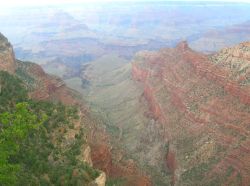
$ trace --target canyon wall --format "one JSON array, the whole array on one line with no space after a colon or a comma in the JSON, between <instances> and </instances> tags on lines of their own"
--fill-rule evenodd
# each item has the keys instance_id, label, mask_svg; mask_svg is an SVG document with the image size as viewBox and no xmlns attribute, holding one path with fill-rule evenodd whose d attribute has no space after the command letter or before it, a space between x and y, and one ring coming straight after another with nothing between
<instances>
[{"instance_id":1,"label":"canyon wall","mask_svg":"<svg viewBox=\"0 0 250 186\"><path fill-rule=\"evenodd\" d=\"M13 48L9 42L8 42L7 38L0 33L0 69L6 71L7 71L12 74L15 72L15 58L13 50Z\"/></svg>"},{"instance_id":2,"label":"canyon wall","mask_svg":"<svg viewBox=\"0 0 250 186\"><path fill-rule=\"evenodd\" d=\"M139 52L132 63L132 76L134 80L138 82L138 88L143 85L144 89L143 95L148 104L148 108L150 112L148 116L159 122L165 129L165 137L169 144L169 150L166 156L167 171L170 171L172 175L172 184L177 185L238 185L247 186L250 180L249 148L250 142L249 132L250 110L250 87L248 82L250 62L249 53L249 43L243 43L233 48L225 49L216 54L208 56L191 50L186 42L182 42L175 48L163 49L157 52Z\"/></svg>"}]
</instances>

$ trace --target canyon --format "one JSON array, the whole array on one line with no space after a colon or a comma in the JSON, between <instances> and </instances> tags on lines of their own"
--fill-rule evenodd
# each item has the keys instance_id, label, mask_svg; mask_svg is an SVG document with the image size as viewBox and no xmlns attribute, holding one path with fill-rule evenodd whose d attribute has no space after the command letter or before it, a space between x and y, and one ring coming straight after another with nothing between
<instances>
[{"instance_id":1,"label":"canyon","mask_svg":"<svg viewBox=\"0 0 250 186\"><path fill-rule=\"evenodd\" d=\"M0 18L0 44L0 78L6 75L18 80L27 93L28 98L19 100L31 102L33 105L40 104L48 110L47 115L52 115L52 120L43 124L46 129L46 138L29 143L31 151L38 147L41 149L30 155L45 155L46 163L34 164L38 170L51 166L42 174L33 173L28 166L27 172L29 184L38 185L137 186L225 186L248 186L250 182L250 40L249 30L250 20L249 3L235 2L212 2L202 1L188 2L160 1L107 2L75 3L59 3L54 6L25 6L14 9L3 8ZM75 118L66 114L69 109L75 110ZM4 84L4 79L0 79L0 96ZM0 105L0 111L7 111L7 107ZM58 117L57 113L65 117ZM40 114L40 109L35 110Z\"/></svg>"},{"instance_id":2,"label":"canyon","mask_svg":"<svg viewBox=\"0 0 250 186\"><path fill-rule=\"evenodd\" d=\"M82 130L87 131L87 133L80 137L87 139L87 144L82 144L80 151L79 160L84 162L95 169L101 171L100 175L89 185L105 186L106 182L111 182L117 180L122 183L136 185L151 185L149 178L141 172L133 161L124 159L124 153L118 148L113 148L109 139L110 137L100 123L97 118L93 118L87 105L82 101L80 93L79 93L72 89L68 88L64 82L58 77L45 73L43 69L37 64L29 62L25 62L15 59L15 55L13 51L12 45L8 42L7 38L0 34L1 58L0 70L5 71L21 79L28 90L30 99L41 101L46 101L54 103L61 103L67 106L75 106L79 109L78 116L80 118L73 122L73 127L69 128L67 127L59 128L55 130L51 140L56 142L60 137L62 130L65 133L63 137L65 140L62 145L63 146L77 142L74 136L81 135ZM73 177L77 177L79 173L77 169L72 172Z\"/></svg>"},{"instance_id":3,"label":"canyon","mask_svg":"<svg viewBox=\"0 0 250 186\"><path fill-rule=\"evenodd\" d=\"M142 84L144 88L143 94L147 102L151 117L158 121L165 129L165 135L170 145L169 151L166 155L166 161L168 168L172 171L173 181L177 185L187 185L191 184L206 185L213 183L213 185L248 185L249 181L249 136L249 116L250 92L248 80L249 76L249 43L243 43L231 48L224 49L216 54L209 56L204 55L191 50L186 42L181 42L173 49L163 49L158 52L142 52L137 54L133 63L132 74L134 80Z\"/></svg>"},{"instance_id":4,"label":"canyon","mask_svg":"<svg viewBox=\"0 0 250 186\"><path fill-rule=\"evenodd\" d=\"M81 76L83 84L84 97L89 104L92 111L103 116L109 133L115 136L113 140L119 139L119 143L124 145L124 150L129 152L131 158L136 160L140 166L147 172L154 185L240 185L247 186L249 182L249 143L250 99L249 74L250 70L249 55L249 42L242 43L230 48L225 48L216 53L208 55L194 51L189 47L187 42L181 42L174 48L164 48L158 51L142 51L137 53L131 63L117 62L114 68L111 61L105 59L88 64L84 69Z\"/></svg>"},{"instance_id":5,"label":"canyon","mask_svg":"<svg viewBox=\"0 0 250 186\"><path fill-rule=\"evenodd\" d=\"M107 56L84 66L80 76L82 82L81 93L70 88L58 77L46 74L39 65L29 62L23 62L16 59L11 45L5 37L1 34L1 69L15 75L23 80L29 91L30 98L37 100L44 100L54 102L60 102L66 105L76 105L79 109L79 120L74 123L74 128L65 134L66 140L73 141L72 136L78 134L81 128L88 131L86 138L89 144L82 146L81 152L82 160L97 169L103 171L93 183L100 185L105 185L106 179L115 181L122 185L238 185L247 186L250 180L249 149L250 141L249 137L250 87L250 46L249 42L242 43L230 48L225 48L216 53L207 55L194 51L189 47L187 42L181 42L174 48L164 48L157 51L144 51L138 52L130 63L118 56L111 57L116 63ZM73 173L77 176L78 172Z\"/></svg>"}]
</instances>

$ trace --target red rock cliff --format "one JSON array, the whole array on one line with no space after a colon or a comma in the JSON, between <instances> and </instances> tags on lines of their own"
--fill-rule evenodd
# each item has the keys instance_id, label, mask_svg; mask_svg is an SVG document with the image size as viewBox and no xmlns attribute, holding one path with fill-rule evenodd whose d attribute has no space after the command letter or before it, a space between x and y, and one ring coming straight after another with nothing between
<instances>
[{"instance_id":1,"label":"red rock cliff","mask_svg":"<svg viewBox=\"0 0 250 186\"><path fill-rule=\"evenodd\" d=\"M198 53L190 49L186 42L182 42L175 48L163 49L158 52L142 52L138 53L133 62L132 75L133 79L143 85L145 101L148 103L148 108L152 114L151 117L160 123L166 128L164 136L171 146L171 150L166 159L166 163L169 170L173 176L173 183L180 186L184 183L189 183L192 185L202 185L215 182L225 185L230 184L247 186L250 181L250 161L249 157L250 133L249 125L250 117L249 112L250 108L249 61L249 43L244 43L230 49L223 50L215 55L209 56Z\"/></svg>"}]
</instances>

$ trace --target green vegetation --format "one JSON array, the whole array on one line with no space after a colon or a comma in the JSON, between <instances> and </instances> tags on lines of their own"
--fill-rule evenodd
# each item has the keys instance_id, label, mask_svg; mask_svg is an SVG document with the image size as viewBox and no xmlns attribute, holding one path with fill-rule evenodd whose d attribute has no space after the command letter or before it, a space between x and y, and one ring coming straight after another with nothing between
<instances>
[{"instance_id":1,"label":"green vegetation","mask_svg":"<svg viewBox=\"0 0 250 186\"><path fill-rule=\"evenodd\" d=\"M14 108L15 104L19 102L23 102L23 101L27 100L27 91L24 87L21 81L16 77L10 75L6 72L2 71L0 71L0 112L8 111L10 108Z\"/></svg>"},{"instance_id":2,"label":"green vegetation","mask_svg":"<svg viewBox=\"0 0 250 186\"><path fill-rule=\"evenodd\" d=\"M24 69L23 69L19 67L19 68L16 69L16 73L18 76L19 77L25 82L28 84L33 84L35 80L24 71Z\"/></svg>"},{"instance_id":3,"label":"green vegetation","mask_svg":"<svg viewBox=\"0 0 250 186\"><path fill-rule=\"evenodd\" d=\"M204 162L199 164L188 170L182 174L181 178L185 184L186 183L188 184L186 185L193 183L197 183L197 185L200 185L205 177L205 173L207 173L218 160L214 159L216 158L211 158L208 162Z\"/></svg>"},{"instance_id":4,"label":"green vegetation","mask_svg":"<svg viewBox=\"0 0 250 186\"><path fill-rule=\"evenodd\" d=\"M42 124L45 119L45 115L40 119L33 113L28 110L28 104L24 103L19 103L14 110L13 113L5 112L0 115L0 124L1 122L0 130L1 128L0 137L0 183L7 185L12 185L17 180L16 174L20 169L16 156L20 152L20 148L22 143L26 138L29 133L32 129L36 129Z\"/></svg>"},{"instance_id":5,"label":"green vegetation","mask_svg":"<svg viewBox=\"0 0 250 186\"><path fill-rule=\"evenodd\" d=\"M113 179L108 179L106 183L106 186L120 186L125 184L126 182L127 181L121 178L115 178Z\"/></svg>"},{"instance_id":6,"label":"green vegetation","mask_svg":"<svg viewBox=\"0 0 250 186\"><path fill-rule=\"evenodd\" d=\"M16 77L5 72L0 72L0 85L1 89L0 96L0 185L86 185L99 176L99 172L91 167L87 164L79 160L78 156L86 142L83 130L74 130L74 121L79 120L78 109L74 107L65 106L60 103L54 103L42 101L36 101L28 99L27 91L23 82ZM75 132L75 138L70 140L66 139L69 130Z\"/></svg>"},{"instance_id":7,"label":"green vegetation","mask_svg":"<svg viewBox=\"0 0 250 186\"><path fill-rule=\"evenodd\" d=\"M209 169L209 165L207 163L203 163L187 171L183 174L183 180L191 180L193 182L197 181L201 181L204 177L204 173L206 173Z\"/></svg>"}]
</instances>

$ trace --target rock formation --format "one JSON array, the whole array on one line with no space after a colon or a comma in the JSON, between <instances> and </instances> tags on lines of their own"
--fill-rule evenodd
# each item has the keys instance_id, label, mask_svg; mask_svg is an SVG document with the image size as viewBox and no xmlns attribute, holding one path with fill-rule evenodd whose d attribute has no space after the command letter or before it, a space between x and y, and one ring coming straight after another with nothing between
<instances>
[{"instance_id":1,"label":"rock formation","mask_svg":"<svg viewBox=\"0 0 250 186\"><path fill-rule=\"evenodd\" d=\"M132 73L133 79L138 82L138 89L143 85L144 89L143 95L148 105L151 115L148 115L165 128L165 138L169 143L169 149L166 155L166 164L172 175L172 183L176 185L238 185L247 186L250 181L249 173L250 173L249 155L250 135L249 125L250 117L249 113L250 109L250 87L249 82L250 72L249 43L243 43L231 48L224 49L216 54L208 56L194 51L189 48L186 42L182 42L175 48L162 49L158 52L141 52L137 54L133 62Z\"/></svg>"},{"instance_id":2,"label":"rock formation","mask_svg":"<svg viewBox=\"0 0 250 186\"><path fill-rule=\"evenodd\" d=\"M15 72L15 57L13 51L13 49L11 45L8 41L7 38L0 33L0 69L6 71L7 71L12 74Z\"/></svg>"}]
</instances>

